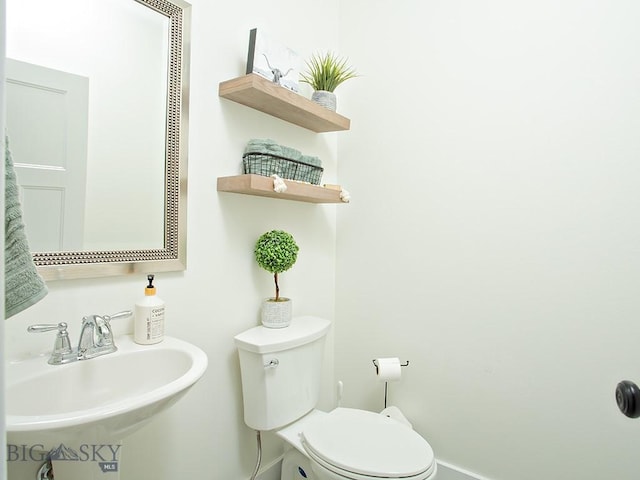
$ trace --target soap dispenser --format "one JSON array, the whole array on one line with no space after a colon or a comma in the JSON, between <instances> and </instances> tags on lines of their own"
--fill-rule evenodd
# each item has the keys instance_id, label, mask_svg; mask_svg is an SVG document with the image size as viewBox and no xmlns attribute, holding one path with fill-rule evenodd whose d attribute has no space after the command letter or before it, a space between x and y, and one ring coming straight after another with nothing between
<instances>
[{"instance_id":1,"label":"soap dispenser","mask_svg":"<svg viewBox=\"0 0 640 480\"><path fill-rule=\"evenodd\" d=\"M154 275L150 274L147 276L148 282L144 292L145 296L135 304L134 337L134 341L139 344L153 344L161 342L164 338L165 304L156 294L156 289L153 283Z\"/></svg>"}]
</instances>

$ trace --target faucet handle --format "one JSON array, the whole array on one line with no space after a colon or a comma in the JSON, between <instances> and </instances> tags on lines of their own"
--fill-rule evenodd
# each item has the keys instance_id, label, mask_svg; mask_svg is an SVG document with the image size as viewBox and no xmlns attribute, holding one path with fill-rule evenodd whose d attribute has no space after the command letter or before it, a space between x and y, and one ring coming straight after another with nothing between
<instances>
[{"instance_id":1,"label":"faucet handle","mask_svg":"<svg viewBox=\"0 0 640 480\"><path fill-rule=\"evenodd\" d=\"M125 310L127 311L123 311L110 315L105 315L103 316L104 320L108 322L111 320L128 317L132 315L132 311L130 310Z\"/></svg>"},{"instance_id":2,"label":"faucet handle","mask_svg":"<svg viewBox=\"0 0 640 480\"><path fill-rule=\"evenodd\" d=\"M27 331L30 333L48 332L47 331L57 330L61 333L66 331L68 325L64 322L61 322L57 324L37 324L28 326Z\"/></svg>"},{"instance_id":3,"label":"faucet handle","mask_svg":"<svg viewBox=\"0 0 640 480\"><path fill-rule=\"evenodd\" d=\"M113 338L113 334L110 322L113 319L125 318L133 314L131 310L116 313L112 315L91 315L83 317L83 328L80 339L79 347L79 351L85 351L89 348L96 347L103 347L115 351L116 349ZM90 327L86 331L85 327Z\"/></svg>"},{"instance_id":4,"label":"faucet handle","mask_svg":"<svg viewBox=\"0 0 640 480\"><path fill-rule=\"evenodd\" d=\"M69 361L68 355L73 353L70 342L69 336L67 330L67 323L63 322L56 324L38 324L29 326L26 330L30 333L37 333L46 332L54 330L58 331L51 356L48 363L53 364L59 364Z\"/></svg>"},{"instance_id":5,"label":"faucet handle","mask_svg":"<svg viewBox=\"0 0 640 480\"><path fill-rule=\"evenodd\" d=\"M102 341L107 342L105 343L109 344L113 342L113 336L110 321L116 319L124 318L128 317L132 315L132 311L128 310L109 315L96 316L103 320L105 326L106 324L106 329L103 329L103 325L99 324L97 326L99 332L102 337Z\"/></svg>"}]
</instances>

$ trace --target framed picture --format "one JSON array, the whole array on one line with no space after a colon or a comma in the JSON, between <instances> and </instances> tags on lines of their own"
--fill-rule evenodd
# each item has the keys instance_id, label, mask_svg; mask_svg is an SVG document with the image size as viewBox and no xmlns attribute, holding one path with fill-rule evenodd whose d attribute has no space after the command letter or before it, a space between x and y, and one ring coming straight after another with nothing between
<instances>
[{"instance_id":1,"label":"framed picture","mask_svg":"<svg viewBox=\"0 0 640 480\"><path fill-rule=\"evenodd\" d=\"M279 43L263 32L255 28L250 31L249 45L246 74L255 73L276 83L296 93L299 91L299 77L301 62L300 56L294 51Z\"/></svg>"}]
</instances>

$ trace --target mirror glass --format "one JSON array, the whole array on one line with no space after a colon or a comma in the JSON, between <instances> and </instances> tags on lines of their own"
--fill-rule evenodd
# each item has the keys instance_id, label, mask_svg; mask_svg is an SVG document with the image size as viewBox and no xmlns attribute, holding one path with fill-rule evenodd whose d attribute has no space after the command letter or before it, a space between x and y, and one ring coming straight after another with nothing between
<instances>
[{"instance_id":1,"label":"mirror glass","mask_svg":"<svg viewBox=\"0 0 640 480\"><path fill-rule=\"evenodd\" d=\"M108 275L142 271L184 270L185 253L187 92L188 80L188 4L180 1L148 0L7 0L7 121L7 138L18 178L27 236L40 272L48 279Z\"/></svg>"}]
</instances>

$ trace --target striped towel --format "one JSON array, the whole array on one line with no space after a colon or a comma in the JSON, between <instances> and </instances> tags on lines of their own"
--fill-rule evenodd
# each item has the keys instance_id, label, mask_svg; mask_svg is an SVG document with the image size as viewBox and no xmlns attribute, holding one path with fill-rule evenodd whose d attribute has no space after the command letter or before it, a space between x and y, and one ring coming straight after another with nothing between
<instances>
[{"instance_id":1,"label":"striped towel","mask_svg":"<svg viewBox=\"0 0 640 480\"><path fill-rule=\"evenodd\" d=\"M17 180L7 138L5 138L5 319L11 317L41 300L48 292L44 281L37 272L28 244L22 219L22 211L19 201Z\"/></svg>"}]
</instances>

